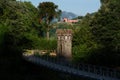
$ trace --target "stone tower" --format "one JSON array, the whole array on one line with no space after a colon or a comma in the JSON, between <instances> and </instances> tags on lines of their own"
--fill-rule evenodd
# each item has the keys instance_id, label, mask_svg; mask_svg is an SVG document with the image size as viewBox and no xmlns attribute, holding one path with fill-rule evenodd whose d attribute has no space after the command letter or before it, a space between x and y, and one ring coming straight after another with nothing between
<instances>
[{"instance_id":1,"label":"stone tower","mask_svg":"<svg viewBox=\"0 0 120 80\"><path fill-rule=\"evenodd\" d=\"M72 57L72 29L58 29L56 30L57 38L57 55L60 56L65 57L67 59L71 59Z\"/></svg>"}]
</instances>

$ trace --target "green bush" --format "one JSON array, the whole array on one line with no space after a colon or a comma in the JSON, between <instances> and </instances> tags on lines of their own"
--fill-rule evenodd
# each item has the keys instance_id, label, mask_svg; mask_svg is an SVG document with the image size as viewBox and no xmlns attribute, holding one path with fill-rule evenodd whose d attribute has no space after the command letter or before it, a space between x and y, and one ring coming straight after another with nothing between
<instances>
[{"instance_id":1,"label":"green bush","mask_svg":"<svg viewBox=\"0 0 120 80\"><path fill-rule=\"evenodd\" d=\"M73 57L73 61L78 62L89 62L89 58L90 59L93 54L94 56L94 54L99 47L98 45L94 43L93 44L92 43L90 47L88 44L84 43L85 44L78 45L73 47L72 50Z\"/></svg>"},{"instance_id":2,"label":"green bush","mask_svg":"<svg viewBox=\"0 0 120 80\"><path fill-rule=\"evenodd\" d=\"M39 42L36 43L38 44L37 48L41 50L52 50L56 49L57 45L57 41L54 39L47 40L46 38L41 38L40 37Z\"/></svg>"},{"instance_id":3,"label":"green bush","mask_svg":"<svg viewBox=\"0 0 120 80\"><path fill-rule=\"evenodd\" d=\"M80 28L76 28L74 31L73 38L73 46L71 47L73 47L72 51L73 55L73 61L78 62L88 62L88 61L92 54L94 54L97 49L98 49L99 45L92 39L93 37L93 36L90 31L90 27L87 25L82 25L82 24L78 27Z\"/></svg>"}]
</instances>

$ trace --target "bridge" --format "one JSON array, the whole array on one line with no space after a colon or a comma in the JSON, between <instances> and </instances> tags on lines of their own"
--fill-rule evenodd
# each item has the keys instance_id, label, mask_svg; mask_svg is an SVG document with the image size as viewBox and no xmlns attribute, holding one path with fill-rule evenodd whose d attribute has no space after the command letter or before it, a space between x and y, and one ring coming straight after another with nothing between
<instances>
[{"instance_id":1,"label":"bridge","mask_svg":"<svg viewBox=\"0 0 120 80\"><path fill-rule=\"evenodd\" d=\"M61 71L66 73L73 74L78 76L82 76L92 78L98 80L120 80L120 71L118 71L115 69L108 68L104 67L101 67L93 65L79 64L77 64L77 65L64 62L63 61L62 59L57 59L49 57L43 57L32 55L23 54L23 58L27 61L34 63L38 65L41 65L52 69L57 71Z\"/></svg>"}]
</instances>

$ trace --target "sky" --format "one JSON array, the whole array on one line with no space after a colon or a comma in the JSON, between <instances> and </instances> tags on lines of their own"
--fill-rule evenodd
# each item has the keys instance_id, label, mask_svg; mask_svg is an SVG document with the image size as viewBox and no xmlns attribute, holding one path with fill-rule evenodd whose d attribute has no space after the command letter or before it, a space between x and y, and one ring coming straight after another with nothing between
<instances>
[{"instance_id":1,"label":"sky","mask_svg":"<svg viewBox=\"0 0 120 80\"><path fill-rule=\"evenodd\" d=\"M28 1L32 2L33 5L37 7L39 4L39 3L46 2L46 1L53 2L57 5L58 5L58 7L60 10L74 13L77 15L82 16L86 15L88 13L92 13L98 11L99 7L100 9L101 3L100 5L100 0L21 0L24 1Z\"/></svg>"}]
</instances>

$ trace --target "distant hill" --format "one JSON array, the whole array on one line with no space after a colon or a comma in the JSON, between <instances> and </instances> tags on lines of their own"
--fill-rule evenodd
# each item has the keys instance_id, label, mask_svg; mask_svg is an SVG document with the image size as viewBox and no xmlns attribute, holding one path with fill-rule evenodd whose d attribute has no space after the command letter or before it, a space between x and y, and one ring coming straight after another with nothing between
<instances>
[{"instance_id":1,"label":"distant hill","mask_svg":"<svg viewBox=\"0 0 120 80\"><path fill-rule=\"evenodd\" d=\"M63 11L61 15L61 18L65 18L65 17L70 19L75 18L79 15L73 14L75 13Z\"/></svg>"}]
</instances>

